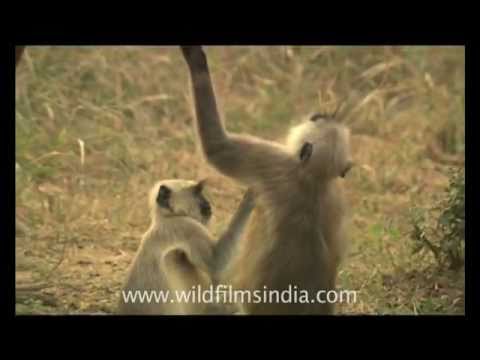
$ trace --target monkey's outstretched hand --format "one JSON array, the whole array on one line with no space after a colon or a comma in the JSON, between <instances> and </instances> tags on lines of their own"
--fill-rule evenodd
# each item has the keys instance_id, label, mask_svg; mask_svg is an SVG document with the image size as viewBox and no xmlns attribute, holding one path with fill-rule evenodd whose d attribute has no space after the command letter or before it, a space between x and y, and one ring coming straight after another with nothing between
<instances>
[{"instance_id":1,"label":"monkey's outstretched hand","mask_svg":"<svg viewBox=\"0 0 480 360\"><path fill-rule=\"evenodd\" d=\"M205 66L207 62L206 60L206 56L202 48L202 46L180 46L183 55L189 67L196 66Z\"/></svg>"}]
</instances>

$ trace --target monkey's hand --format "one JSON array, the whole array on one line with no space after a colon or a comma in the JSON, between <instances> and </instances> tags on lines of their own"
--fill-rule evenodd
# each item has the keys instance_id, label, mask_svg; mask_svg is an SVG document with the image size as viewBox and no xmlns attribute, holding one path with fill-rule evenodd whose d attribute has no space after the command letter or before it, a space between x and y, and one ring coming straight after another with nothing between
<instances>
[{"instance_id":1,"label":"monkey's hand","mask_svg":"<svg viewBox=\"0 0 480 360\"><path fill-rule=\"evenodd\" d=\"M201 46L180 46L183 55L187 63L190 68L205 67L207 64L206 56Z\"/></svg>"}]
</instances>

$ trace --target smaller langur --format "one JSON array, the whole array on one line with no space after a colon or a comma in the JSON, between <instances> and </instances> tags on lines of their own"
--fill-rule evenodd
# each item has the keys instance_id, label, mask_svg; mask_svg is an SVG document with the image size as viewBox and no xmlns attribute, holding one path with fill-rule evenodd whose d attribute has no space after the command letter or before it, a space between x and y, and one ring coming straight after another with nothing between
<instances>
[{"instance_id":1,"label":"smaller langur","mask_svg":"<svg viewBox=\"0 0 480 360\"><path fill-rule=\"evenodd\" d=\"M119 313L126 314L160 315L169 314L224 314L240 312L240 308L233 304L226 304L214 298L212 302L202 303L201 299L193 298L198 286L203 290L214 289L217 284L216 280L226 265L254 206L253 194L249 190L245 195L227 230L217 243L211 236L206 226L212 215L210 203L203 195L204 181L196 182L188 180L175 179L158 181L150 192L149 203L151 214L151 224L144 236L129 271L119 302ZM153 295L150 302L126 301L128 291L133 296L135 292L154 293L168 293L168 300L157 301ZM190 292L188 301L177 298L180 291Z\"/></svg>"}]
</instances>

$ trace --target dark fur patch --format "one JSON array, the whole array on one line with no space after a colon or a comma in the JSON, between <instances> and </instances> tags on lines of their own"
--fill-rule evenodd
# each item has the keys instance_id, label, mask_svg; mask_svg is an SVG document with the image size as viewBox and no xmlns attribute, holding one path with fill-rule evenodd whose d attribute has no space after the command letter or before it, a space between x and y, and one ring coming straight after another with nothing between
<instances>
[{"instance_id":1,"label":"dark fur patch","mask_svg":"<svg viewBox=\"0 0 480 360\"><path fill-rule=\"evenodd\" d=\"M338 105L334 111L334 112L329 113L325 112L319 112L315 113L310 116L310 121L312 121L314 122L320 119L329 120L335 120L336 118L336 116L340 107L340 105Z\"/></svg>"},{"instance_id":2,"label":"dark fur patch","mask_svg":"<svg viewBox=\"0 0 480 360\"><path fill-rule=\"evenodd\" d=\"M156 199L158 205L163 208L171 209L169 199L170 201L171 193L171 189L164 185L161 185Z\"/></svg>"},{"instance_id":3,"label":"dark fur patch","mask_svg":"<svg viewBox=\"0 0 480 360\"><path fill-rule=\"evenodd\" d=\"M202 193L204 186L204 181L201 181L196 184L198 185L195 185L194 190L195 195L198 195Z\"/></svg>"},{"instance_id":4,"label":"dark fur patch","mask_svg":"<svg viewBox=\"0 0 480 360\"><path fill-rule=\"evenodd\" d=\"M197 194L197 197L201 215L205 218L208 219L211 217L212 213L211 205L210 204L208 200L200 193L201 194Z\"/></svg>"},{"instance_id":5,"label":"dark fur patch","mask_svg":"<svg viewBox=\"0 0 480 360\"><path fill-rule=\"evenodd\" d=\"M308 161L311 156L313 152L313 146L311 143L307 142L302 146L302 148L300 152L300 159L303 163L304 162Z\"/></svg>"},{"instance_id":6,"label":"dark fur patch","mask_svg":"<svg viewBox=\"0 0 480 360\"><path fill-rule=\"evenodd\" d=\"M312 121L314 122L320 119L328 119L329 117L329 115L325 113L315 113L310 117L310 121Z\"/></svg>"}]
</instances>

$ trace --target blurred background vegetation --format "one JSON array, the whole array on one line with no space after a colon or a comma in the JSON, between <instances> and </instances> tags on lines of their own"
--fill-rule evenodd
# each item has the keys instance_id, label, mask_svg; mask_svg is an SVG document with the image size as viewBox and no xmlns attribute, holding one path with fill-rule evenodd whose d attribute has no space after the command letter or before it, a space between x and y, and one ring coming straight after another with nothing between
<instances>
[{"instance_id":1,"label":"blurred background vegetation","mask_svg":"<svg viewBox=\"0 0 480 360\"><path fill-rule=\"evenodd\" d=\"M326 110L346 98L353 104L349 123L353 133L353 155L359 165L350 172L345 184L351 208L351 250L339 277L339 288L359 291L358 303L339 305L339 312L347 314L415 314L464 313L464 229L465 63L463 47L375 47L365 46L345 47L252 46L248 47L206 47L219 102L230 130L281 140L287 129L312 112ZM209 195L215 207L211 230L217 235L224 228L244 191L237 184L215 172L202 160L194 138L187 69L177 47L28 47L16 71L16 306L18 314L112 312L129 263L149 222L146 200L147 191L158 178L206 178L210 179Z\"/></svg>"}]
</instances>

